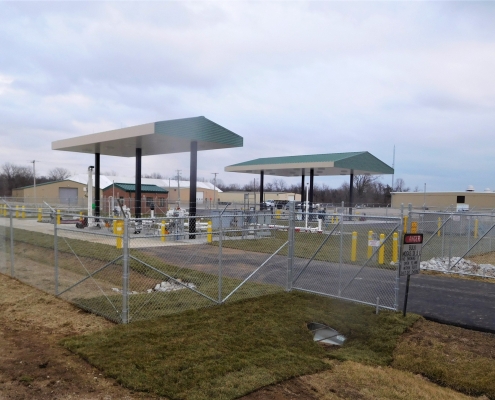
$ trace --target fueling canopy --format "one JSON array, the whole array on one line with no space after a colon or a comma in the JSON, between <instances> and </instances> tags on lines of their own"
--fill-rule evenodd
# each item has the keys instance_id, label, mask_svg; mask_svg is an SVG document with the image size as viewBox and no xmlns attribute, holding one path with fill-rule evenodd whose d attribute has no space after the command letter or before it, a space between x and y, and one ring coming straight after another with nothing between
<instances>
[{"instance_id":1,"label":"fueling canopy","mask_svg":"<svg viewBox=\"0 0 495 400\"><path fill-rule=\"evenodd\" d=\"M349 212L352 213L353 195L353 181L354 175L372 175L393 174L395 170L368 152L363 150L362 152L333 153L327 154L303 155L262 158L260 158L224 167L226 172L232 172L256 174L260 174L260 203L263 204L263 184L265 175L292 177L302 176L301 189L301 199L305 202L305 175L309 173L310 179L309 186L308 201L313 203L313 196L314 176L350 175L350 207Z\"/></svg>"},{"instance_id":2,"label":"fueling canopy","mask_svg":"<svg viewBox=\"0 0 495 400\"><path fill-rule=\"evenodd\" d=\"M95 154L95 215L99 216L100 160L100 155L104 155L136 158L135 179L136 194L135 217L141 218L141 156L177 153L182 152L190 152L190 185L189 216L196 216L197 151L230 148L243 146L243 138L233 132L202 116L197 117L160 121L60 140L52 142L52 149L56 150ZM195 224L190 223L190 238L194 238Z\"/></svg>"},{"instance_id":3,"label":"fueling canopy","mask_svg":"<svg viewBox=\"0 0 495 400\"><path fill-rule=\"evenodd\" d=\"M155 122L71 138L52 142L52 149L65 151L125 157L135 157L136 149L140 147L142 156L177 153L190 151L191 142L197 142L197 151L237 147L243 147L243 141L242 137L204 117L196 117Z\"/></svg>"},{"instance_id":4,"label":"fueling canopy","mask_svg":"<svg viewBox=\"0 0 495 400\"><path fill-rule=\"evenodd\" d=\"M361 152L354 152L308 155L288 156L280 157L260 158L232 165L225 168L226 172L252 173L259 174L262 170L265 175L269 175L291 177L301 176L313 169L315 176L348 175L352 174L357 175L372 175L393 174L394 170L386 164L368 152L365 151Z\"/></svg>"}]
</instances>

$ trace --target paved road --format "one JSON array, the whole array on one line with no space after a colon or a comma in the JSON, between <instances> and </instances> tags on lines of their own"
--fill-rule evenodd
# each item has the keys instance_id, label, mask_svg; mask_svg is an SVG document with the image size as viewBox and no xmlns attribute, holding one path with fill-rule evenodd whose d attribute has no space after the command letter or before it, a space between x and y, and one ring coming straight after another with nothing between
<instances>
[{"instance_id":1,"label":"paved road","mask_svg":"<svg viewBox=\"0 0 495 400\"><path fill-rule=\"evenodd\" d=\"M419 274L411 277L407 311L416 313L437 321L495 333L495 283ZM376 297L380 296L379 303L388 307L393 306L395 298L395 272L370 268L361 269L351 265L343 265L341 269L337 264L313 261L301 275L294 284L294 288L301 288L335 296L341 291L341 296L372 304L376 303ZM178 247L150 248L149 251L174 264L215 274L218 272L218 249L210 246L199 246L193 256L191 248ZM223 275L243 279L264 262L268 256L267 254L240 251L229 249L224 249L222 264L223 268ZM287 259L283 256L275 256L251 278L256 281L279 285L285 287L287 280ZM295 259L293 276L294 280L306 264L307 260ZM399 305L402 311L406 278L400 278Z\"/></svg>"},{"instance_id":2,"label":"paved road","mask_svg":"<svg viewBox=\"0 0 495 400\"><path fill-rule=\"evenodd\" d=\"M421 274L412 276L411 275L407 311L417 313L427 318L441 322L495 333L495 283L471 280L457 279L450 277L434 276ZM400 283L400 305L402 310L404 297L406 278L402 277Z\"/></svg>"}]
</instances>

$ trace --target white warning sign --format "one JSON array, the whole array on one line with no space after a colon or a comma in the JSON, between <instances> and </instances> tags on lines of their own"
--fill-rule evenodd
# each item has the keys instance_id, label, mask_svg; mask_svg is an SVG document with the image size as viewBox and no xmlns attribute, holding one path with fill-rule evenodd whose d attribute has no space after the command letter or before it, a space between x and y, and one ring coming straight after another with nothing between
<instances>
[{"instance_id":1,"label":"white warning sign","mask_svg":"<svg viewBox=\"0 0 495 400\"><path fill-rule=\"evenodd\" d=\"M404 276L414 274L419 274L420 270L421 253L423 240L423 234L413 233L415 234L405 234L402 248L400 264L399 271L399 276Z\"/></svg>"}]
</instances>

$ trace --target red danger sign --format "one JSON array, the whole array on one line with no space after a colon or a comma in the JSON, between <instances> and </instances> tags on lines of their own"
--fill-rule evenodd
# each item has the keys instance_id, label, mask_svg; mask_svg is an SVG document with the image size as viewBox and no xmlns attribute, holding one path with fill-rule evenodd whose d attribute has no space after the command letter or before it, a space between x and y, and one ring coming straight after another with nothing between
<instances>
[{"instance_id":1,"label":"red danger sign","mask_svg":"<svg viewBox=\"0 0 495 400\"><path fill-rule=\"evenodd\" d=\"M405 234L404 237L404 244L422 244L423 240L423 234Z\"/></svg>"}]
</instances>

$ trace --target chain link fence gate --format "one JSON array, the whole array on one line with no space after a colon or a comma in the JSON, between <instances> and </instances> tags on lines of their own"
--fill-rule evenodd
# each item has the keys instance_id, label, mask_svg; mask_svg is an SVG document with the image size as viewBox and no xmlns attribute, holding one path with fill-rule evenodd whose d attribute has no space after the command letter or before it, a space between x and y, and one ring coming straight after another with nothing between
<instances>
[{"instance_id":1,"label":"chain link fence gate","mask_svg":"<svg viewBox=\"0 0 495 400\"><path fill-rule=\"evenodd\" d=\"M402 228L402 219L395 217L374 217L361 215L357 216L346 215L342 212L337 214L326 214L322 222L321 214L304 215L311 221L320 220L321 229L314 230L306 228L308 221L296 221L294 239L293 273L292 288L313 293L334 297L393 310L398 309L398 292L399 288L398 265L400 250L400 240Z\"/></svg>"}]
</instances>

